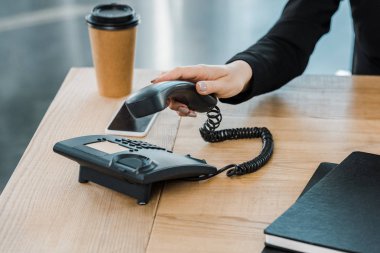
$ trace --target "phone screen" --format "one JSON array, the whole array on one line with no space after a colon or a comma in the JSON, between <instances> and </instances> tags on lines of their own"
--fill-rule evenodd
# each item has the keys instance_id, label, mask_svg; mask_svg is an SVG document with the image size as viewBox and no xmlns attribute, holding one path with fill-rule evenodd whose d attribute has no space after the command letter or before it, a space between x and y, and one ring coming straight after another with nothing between
<instances>
[{"instance_id":1,"label":"phone screen","mask_svg":"<svg viewBox=\"0 0 380 253\"><path fill-rule=\"evenodd\" d=\"M107 132L111 133L115 133L124 134L120 132L125 132L126 135L144 136L147 132L152 124L157 114L149 115L144 117L138 118L134 118L130 113L126 106L123 104L120 109L111 122L107 128Z\"/></svg>"}]
</instances>

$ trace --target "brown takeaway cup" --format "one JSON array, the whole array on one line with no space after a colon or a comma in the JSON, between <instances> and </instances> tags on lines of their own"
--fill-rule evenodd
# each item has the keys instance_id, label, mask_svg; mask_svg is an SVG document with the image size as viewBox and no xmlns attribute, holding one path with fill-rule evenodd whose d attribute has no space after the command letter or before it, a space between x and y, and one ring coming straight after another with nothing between
<instances>
[{"instance_id":1,"label":"brown takeaway cup","mask_svg":"<svg viewBox=\"0 0 380 253\"><path fill-rule=\"evenodd\" d=\"M136 31L140 18L130 6L121 4L108 4L106 5L98 5L92 11L92 13L86 16L86 20L89 26L89 32L93 61L95 68L98 87L100 95L108 97L122 97L130 94L132 86L134 63L134 58L136 35Z\"/></svg>"}]
</instances>

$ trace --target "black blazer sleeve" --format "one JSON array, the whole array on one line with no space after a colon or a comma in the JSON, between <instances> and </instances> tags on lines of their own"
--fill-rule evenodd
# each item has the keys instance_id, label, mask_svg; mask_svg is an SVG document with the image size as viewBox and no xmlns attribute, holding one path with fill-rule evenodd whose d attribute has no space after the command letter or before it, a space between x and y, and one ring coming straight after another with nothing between
<instances>
[{"instance_id":1,"label":"black blazer sleeve","mask_svg":"<svg viewBox=\"0 0 380 253\"><path fill-rule=\"evenodd\" d=\"M234 104L243 102L257 95L272 91L282 86L295 77L303 73L307 65L309 58L312 53L317 42L322 36L329 31L331 18L334 13L338 9L340 0L289 0L284 9L280 18L267 34L256 43L243 52L239 53L229 60L228 63L238 60L246 61L252 69L253 76L246 90L233 97L225 99L220 99L222 102Z\"/></svg>"}]
</instances>

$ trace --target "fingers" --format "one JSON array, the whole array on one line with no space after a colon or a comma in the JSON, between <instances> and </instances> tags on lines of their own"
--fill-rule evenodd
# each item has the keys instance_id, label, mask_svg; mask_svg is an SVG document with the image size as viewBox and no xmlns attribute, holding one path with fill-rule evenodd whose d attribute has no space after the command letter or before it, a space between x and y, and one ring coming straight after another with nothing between
<instances>
[{"instance_id":1,"label":"fingers","mask_svg":"<svg viewBox=\"0 0 380 253\"><path fill-rule=\"evenodd\" d=\"M176 80L190 80L188 81L194 80L201 77L205 77L205 71L203 70L198 66L188 66L184 67L177 67L170 71L163 73L156 78L151 81L152 83L156 83L165 81Z\"/></svg>"},{"instance_id":2,"label":"fingers","mask_svg":"<svg viewBox=\"0 0 380 253\"><path fill-rule=\"evenodd\" d=\"M178 102L172 99L169 100L169 105L168 105L170 109L177 111L177 114L180 116L185 116L196 117L196 113L188 108L185 104Z\"/></svg>"},{"instance_id":3,"label":"fingers","mask_svg":"<svg viewBox=\"0 0 380 253\"><path fill-rule=\"evenodd\" d=\"M164 73L162 73L156 78L150 82L155 83L166 81L177 80L185 80L193 82L197 82L203 80L216 80L223 77L227 75L227 69L225 65L206 65L200 64L198 65L179 67L174 68L174 69Z\"/></svg>"},{"instance_id":4,"label":"fingers","mask_svg":"<svg viewBox=\"0 0 380 253\"><path fill-rule=\"evenodd\" d=\"M183 116L196 117L196 113L195 112L190 110L186 107L180 107L178 111L177 112L177 113L179 116Z\"/></svg>"},{"instance_id":5,"label":"fingers","mask_svg":"<svg viewBox=\"0 0 380 253\"><path fill-rule=\"evenodd\" d=\"M214 81L200 81L196 83L196 89L199 94L204 95L214 94L215 95L219 98L227 98L232 97L240 93L245 87L245 83L235 79L231 79L230 77L225 77Z\"/></svg>"},{"instance_id":6,"label":"fingers","mask_svg":"<svg viewBox=\"0 0 380 253\"><path fill-rule=\"evenodd\" d=\"M225 97L226 94L228 94L228 85L224 84L226 83L222 81L200 81L196 83L196 89L199 94L203 95L214 94L219 97Z\"/></svg>"},{"instance_id":7,"label":"fingers","mask_svg":"<svg viewBox=\"0 0 380 253\"><path fill-rule=\"evenodd\" d=\"M212 85L213 87L212 82L201 81L197 83L196 84L196 88L197 92L203 95L205 95L210 94L210 90L214 89L212 87Z\"/></svg>"}]
</instances>

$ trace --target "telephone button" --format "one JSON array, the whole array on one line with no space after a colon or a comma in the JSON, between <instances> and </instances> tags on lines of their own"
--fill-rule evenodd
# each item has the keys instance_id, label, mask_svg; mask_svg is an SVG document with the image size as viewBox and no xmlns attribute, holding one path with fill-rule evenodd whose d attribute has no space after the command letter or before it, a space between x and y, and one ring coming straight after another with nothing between
<instances>
[{"instance_id":1,"label":"telephone button","mask_svg":"<svg viewBox=\"0 0 380 253\"><path fill-rule=\"evenodd\" d=\"M118 163L122 164L135 170L136 170L142 167L143 165L143 161L141 159L133 157L129 157L131 158L124 158L118 161Z\"/></svg>"},{"instance_id":2,"label":"telephone button","mask_svg":"<svg viewBox=\"0 0 380 253\"><path fill-rule=\"evenodd\" d=\"M146 157L138 155L134 155L131 157L126 157L119 160L118 159L118 163L130 168L132 170L137 171L141 169L148 169L152 164L152 160Z\"/></svg>"}]
</instances>

